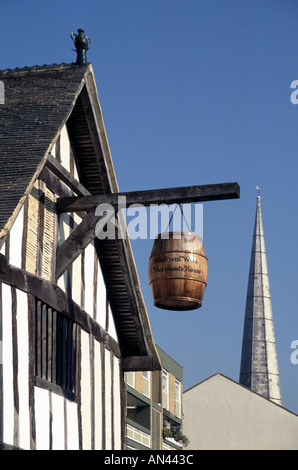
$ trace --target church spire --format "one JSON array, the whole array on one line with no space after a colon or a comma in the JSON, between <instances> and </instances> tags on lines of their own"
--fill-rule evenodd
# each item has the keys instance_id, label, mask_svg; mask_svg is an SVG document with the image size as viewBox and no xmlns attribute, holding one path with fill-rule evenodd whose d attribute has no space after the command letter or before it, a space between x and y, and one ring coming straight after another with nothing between
<instances>
[{"instance_id":1,"label":"church spire","mask_svg":"<svg viewBox=\"0 0 298 470\"><path fill-rule=\"evenodd\" d=\"M257 393L281 405L281 399L274 330L266 255L262 219L260 190L257 186L258 194L250 266L247 295L242 350L240 373L240 383Z\"/></svg>"}]
</instances>

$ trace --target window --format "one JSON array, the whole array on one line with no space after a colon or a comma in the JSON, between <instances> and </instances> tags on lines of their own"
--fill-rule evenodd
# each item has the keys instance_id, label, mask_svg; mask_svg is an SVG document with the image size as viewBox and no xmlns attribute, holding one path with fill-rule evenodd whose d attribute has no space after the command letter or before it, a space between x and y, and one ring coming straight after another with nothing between
<instances>
[{"instance_id":1,"label":"window","mask_svg":"<svg viewBox=\"0 0 298 470\"><path fill-rule=\"evenodd\" d=\"M181 418L181 382L177 379L175 379L175 413L178 418Z\"/></svg>"},{"instance_id":2,"label":"window","mask_svg":"<svg viewBox=\"0 0 298 470\"><path fill-rule=\"evenodd\" d=\"M126 372L126 383L132 387L133 388L135 388L135 372Z\"/></svg>"},{"instance_id":3,"label":"window","mask_svg":"<svg viewBox=\"0 0 298 470\"><path fill-rule=\"evenodd\" d=\"M148 371L143 371L143 394L149 398L150 398L150 372Z\"/></svg>"},{"instance_id":4,"label":"window","mask_svg":"<svg viewBox=\"0 0 298 470\"><path fill-rule=\"evenodd\" d=\"M76 383L77 345L77 324L71 319L51 307L40 300L36 299L35 304L35 372L36 384L45 387L47 382L55 385L50 387L58 393L61 393L71 399L75 399Z\"/></svg>"},{"instance_id":5,"label":"window","mask_svg":"<svg viewBox=\"0 0 298 470\"><path fill-rule=\"evenodd\" d=\"M169 408L169 376L168 372L164 369L163 368L162 385L162 405L167 411Z\"/></svg>"}]
</instances>

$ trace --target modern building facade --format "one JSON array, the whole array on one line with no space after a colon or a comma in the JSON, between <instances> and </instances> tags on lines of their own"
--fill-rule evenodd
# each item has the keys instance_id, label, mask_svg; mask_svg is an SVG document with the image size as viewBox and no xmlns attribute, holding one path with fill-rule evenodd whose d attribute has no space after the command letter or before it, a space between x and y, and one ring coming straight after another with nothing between
<instances>
[{"instance_id":1,"label":"modern building facade","mask_svg":"<svg viewBox=\"0 0 298 470\"><path fill-rule=\"evenodd\" d=\"M298 416L279 405L244 386L218 373L197 384L184 392L183 401L184 416L183 427L185 433L190 441L187 450L298 450Z\"/></svg>"},{"instance_id":2,"label":"modern building facade","mask_svg":"<svg viewBox=\"0 0 298 470\"><path fill-rule=\"evenodd\" d=\"M162 371L129 372L125 374L125 378L127 390L127 449L133 449L144 450L148 449L163 450L173 450L182 449L184 435L182 429L183 369L178 363L160 348L157 346L158 351L162 366Z\"/></svg>"}]
</instances>

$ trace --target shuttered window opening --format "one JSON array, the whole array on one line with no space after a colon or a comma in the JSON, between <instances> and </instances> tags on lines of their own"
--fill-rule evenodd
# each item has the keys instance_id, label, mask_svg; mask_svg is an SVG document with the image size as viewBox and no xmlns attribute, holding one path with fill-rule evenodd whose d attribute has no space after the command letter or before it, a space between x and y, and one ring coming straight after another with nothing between
<instances>
[{"instance_id":1,"label":"shuttered window opening","mask_svg":"<svg viewBox=\"0 0 298 470\"><path fill-rule=\"evenodd\" d=\"M71 399L75 399L76 385L77 351L77 324L69 318L38 299L36 299L35 304L35 376L37 385L46 386L46 382L53 384L50 388L58 393L62 393Z\"/></svg>"},{"instance_id":2,"label":"shuttered window opening","mask_svg":"<svg viewBox=\"0 0 298 470\"><path fill-rule=\"evenodd\" d=\"M36 274L37 266L38 242L38 235L39 213L39 194L38 181L36 181L32 190L28 197L28 216L27 225L26 248L26 255L25 270L33 274Z\"/></svg>"},{"instance_id":3,"label":"shuttered window opening","mask_svg":"<svg viewBox=\"0 0 298 470\"><path fill-rule=\"evenodd\" d=\"M43 239L43 257L42 261L41 274L44 279L51 281L53 276L53 259L55 236L55 196L53 192L46 188L44 198L44 216Z\"/></svg>"}]
</instances>

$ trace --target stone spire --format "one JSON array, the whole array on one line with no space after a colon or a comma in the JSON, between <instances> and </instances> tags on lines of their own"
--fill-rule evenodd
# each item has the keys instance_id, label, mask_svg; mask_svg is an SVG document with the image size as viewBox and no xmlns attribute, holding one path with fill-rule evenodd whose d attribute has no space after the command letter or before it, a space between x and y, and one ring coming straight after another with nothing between
<instances>
[{"instance_id":1,"label":"stone spire","mask_svg":"<svg viewBox=\"0 0 298 470\"><path fill-rule=\"evenodd\" d=\"M242 352L239 382L253 391L267 398L276 403L281 405L281 399L275 339L268 274L261 209L261 199L258 193L250 266L247 294L245 317L243 336Z\"/></svg>"}]
</instances>

